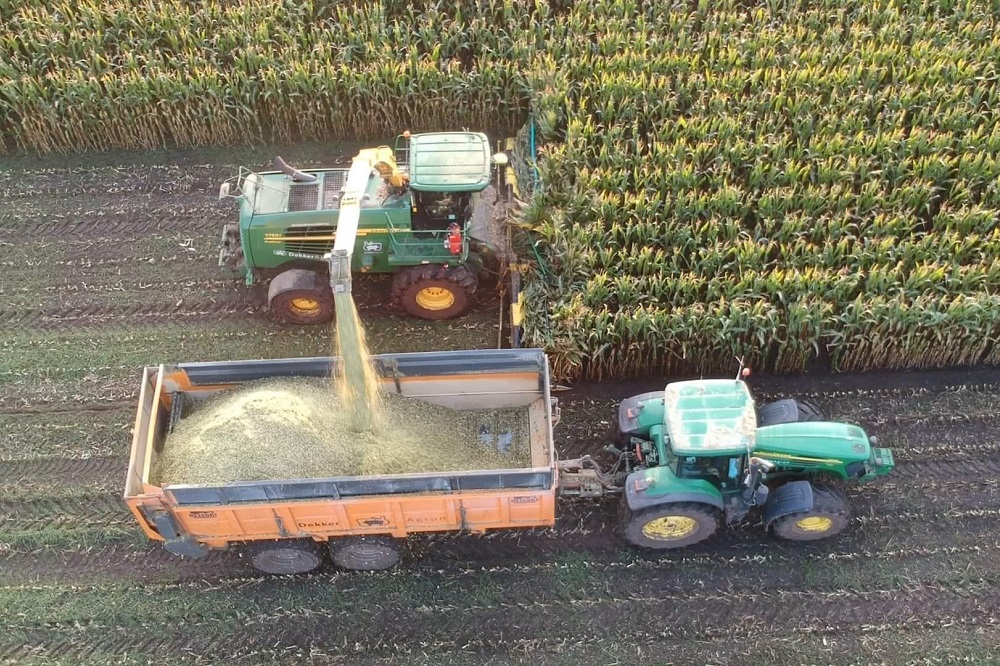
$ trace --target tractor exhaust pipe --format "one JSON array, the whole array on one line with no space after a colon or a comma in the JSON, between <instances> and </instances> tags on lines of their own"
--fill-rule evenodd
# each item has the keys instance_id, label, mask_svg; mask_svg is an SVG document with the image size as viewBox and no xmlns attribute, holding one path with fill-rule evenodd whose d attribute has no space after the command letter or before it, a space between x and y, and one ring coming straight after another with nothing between
<instances>
[{"instance_id":1,"label":"tractor exhaust pipe","mask_svg":"<svg viewBox=\"0 0 1000 666\"><path fill-rule=\"evenodd\" d=\"M276 156L273 161L273 164L276 169L291 177L293 181L305 183L314 183L318 180L316 176L302 172L288 165L280 156Z\"/></svg>"}]
</instances>

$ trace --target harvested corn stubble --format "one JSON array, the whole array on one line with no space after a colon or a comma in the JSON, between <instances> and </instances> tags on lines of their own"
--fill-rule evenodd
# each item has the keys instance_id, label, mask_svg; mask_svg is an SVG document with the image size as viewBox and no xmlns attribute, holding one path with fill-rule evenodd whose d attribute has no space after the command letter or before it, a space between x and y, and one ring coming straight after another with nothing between
<instances>
[{"instance_id":1,"label":"harvested corn stubble","mask_svg":"<svg viewBox=\"0 0 1000 666\"><path fill-rule=\"evenodd\" d=\"M208 484L244 481L517 468L530 465L527 407L496 410L455 410L388 392L383 394L385 425L381 433L357 433L350 430L350 415L341 408L337 392L326 379L285 378L248 383L195 404L168 436L150 477L154 484Z\"/></svg>"}]
</instances>

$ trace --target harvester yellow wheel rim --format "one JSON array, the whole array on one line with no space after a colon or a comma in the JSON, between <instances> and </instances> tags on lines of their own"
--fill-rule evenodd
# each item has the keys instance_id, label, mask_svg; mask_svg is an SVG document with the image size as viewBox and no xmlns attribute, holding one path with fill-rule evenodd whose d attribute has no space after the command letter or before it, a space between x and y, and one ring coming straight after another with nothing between
<instances>
[{"instance_id":1,"label":"harvester yellow wheel rim","mask_svg":"<svg viewBox=\"0 0 1000 666\"><path fill-rule=\"evenodd\" d=\"M801 530L808 532L822 532L827 531L833 527L833 521L831 518L822 516L810 516L796 521L796 527Z\"/></svg>"},{"instance_id":2,"label":"harvester yellow wheel rim","mask_svg":"<svg viewBox=\"0 0 1000 666\"><path fill-rule=\"evenodd\" d=\"M300 314L305 314L309 315L314 314L320 310L320 303L315 299L307 297L292 298L290 305L293 310Z\"/></svg>"},{"instance_id":3,"label":"harvester yellow wheel rim","mask_svg":"<svg viewBox=\"0 0 1000 666\"><path fill-rule=\"evenodd\" d=\"M455 301L455 296L450 289L442 287L427 287L417 292L416 299L417 304L423 309L435 311L445 310L453 305Z\"/></svg>"},{"instance_id":4,"label":"harvester yellow wheel rim","mask_svg":"<svg viewBox=\"0 0 1000 666\"><path fill-rule=\"evenodd\" d=\"M687 516L676 515L657 518L646 523L643 527L643 534L650 539L659 540L671 540L684 538L694 533L698 527L698 521Z\"/></svg>"}]
</instances>

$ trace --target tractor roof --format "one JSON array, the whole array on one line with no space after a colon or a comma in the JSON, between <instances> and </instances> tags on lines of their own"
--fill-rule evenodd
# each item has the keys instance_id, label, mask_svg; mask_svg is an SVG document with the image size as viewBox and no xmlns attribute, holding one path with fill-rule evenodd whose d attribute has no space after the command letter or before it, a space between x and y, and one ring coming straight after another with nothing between
<instances>
[{"instance_id":1,"label":"tractor roof","mask_svg":"<svg viewBox=\"0 0 1000 666\"><path fill-rule=\"evenodd\" d=\"M664 418L672 449L678 456L711 456L744 453L755 445L757 425L753 399L746 384L742 380L728 379L707 379L669 383L664 392Z\"/></svg>"},{"instance_id":2,"label":"tractor roof","mask_svg":"<svg viewBox=\"0 0 1000 666\"><path fill-rule=\"evenodd\" d=\"M416 191L447 192L471 192L483 190L490 182L492 157L489 141L485 134L466 132L417 133L410 137L408 173L410 188Z\"/></svg>"}]
</instances>

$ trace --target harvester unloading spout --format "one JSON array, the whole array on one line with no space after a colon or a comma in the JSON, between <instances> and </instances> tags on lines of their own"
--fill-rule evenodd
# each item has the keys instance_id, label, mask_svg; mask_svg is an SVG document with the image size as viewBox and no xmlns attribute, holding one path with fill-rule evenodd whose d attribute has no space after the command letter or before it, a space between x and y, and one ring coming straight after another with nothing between
<instances>
[{"instance_id":1,"label":"harvester unloading spout","mask_svg":"<svg viewBox=\"0 0 1000 666\"><path fill-rule=\"evenodd\" d=\"M352 292L351 263L359 225L361 200L367 190L372 170L376 169L389 184L397 188L405 185L407 178L405 174L400 173L396 166L393 150L387 146L381 146L377 148L361 150L353 159L351 168L347 176L340 205L334 245L331 251L324 257L328 263L330 284L334 294Z\"/></svg>"}]
</instances>

